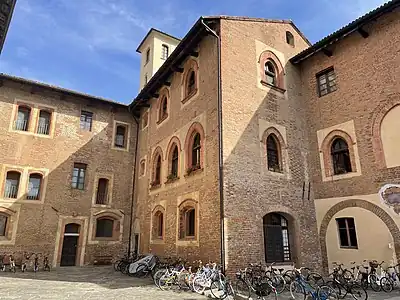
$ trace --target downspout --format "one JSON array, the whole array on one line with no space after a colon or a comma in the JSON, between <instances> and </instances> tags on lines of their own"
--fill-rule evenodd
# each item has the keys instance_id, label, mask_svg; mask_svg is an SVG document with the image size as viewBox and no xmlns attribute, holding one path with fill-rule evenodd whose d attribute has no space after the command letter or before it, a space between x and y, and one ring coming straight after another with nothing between
<instances>
[{"instance_id":1,"label":"downspout","mask_svg":"<svg viewBox=\"0 0 400 300\"><path fill-rule=\"evenodd\" d=\"M138 119L134 116L132 114L132 116L135 121L137 126L136 135L135 151L134 160L133 176L132 185L132 195L130 211L130 219L129 232L128 253L128 257L130 257L131 253L132 232L133 218L134 201L135 197L135 191L136 171L136 166L138 151L139 130L139 123ZM131 114L131 106L129 106L128 110Z\"/></svg>"},{"instance_id":2,"label":"downspout","mask_svg":"<svg viewBox=\"0 0 400 300\"><path fill-rule=\"evenodd\" d=\"M219 169L219 185L220 207L220 224L221 246L221 266L224 273L226 268L225 255L225 249L224 212L224 208L223 173L223 146L222 115L222 100L221 77L221 41L220 36L205 23L202 18L201 21L207 32L214 36L217 40L217 57L218 63L217 67L218 87L218 93L217 97L218 107L218 135L219 159L218 163Z\"/></svg>"}]
</instances>

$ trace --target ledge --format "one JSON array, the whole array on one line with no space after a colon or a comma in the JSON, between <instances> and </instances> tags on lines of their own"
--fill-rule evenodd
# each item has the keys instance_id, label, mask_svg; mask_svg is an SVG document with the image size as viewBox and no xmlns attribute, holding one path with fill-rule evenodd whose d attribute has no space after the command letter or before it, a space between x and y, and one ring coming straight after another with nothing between
<instances>
[{"instance_id":1,"label":"ledge","mask_svg":"<svg viewBox=\"0 0 400 300\"><path fill-rule=\"evenodd\" d=\"M161 187L161 183L155 185L151 185L150 187L150 190L154 190L160 188Z\"/></svg>"},{"instance_id":2,"label":"ledge","mask_svg":"<svg viewBox=\"0 0 400 300\"><path fill-rule=\"evenodd\" d=\"M199 168L194 170L193 169L190 173L188 172L183 176L187 177L193 176L195 175L203 172L204 170L204 168Z\"/></svg>"},{"instance_id":3,"label":"ledge","mask_svg":"<svg viewBox=\"0 0 400 300\"><path fill-rule=\"evenodd\" d=\"M155 123L158 125L162 123L162 122L168 118L168 114L165 115ZM146 125L145 129L147 127Z\"/></svg>"},{"instance_id":4,"label":"ledge","mask_svg":"<svg viewBox=\"0 0 400 300\"><path fill-rule=\"evenodd\" d=\"M179 180L181 178L179 177L174 177L176 178L168 179L167 180L165 183L166 184L170 184Z\"/></svg>"},{"instance_id":5,"label":"ledge","mask_svg":"<svg viewBox=\"0 0 400 300\"><path fill-rule=\"evenodd\" d=\"M282 94L286 92L286 90L284 89L271 84L270 84L263 80L261 80L260 83L264 86L268 87L272 89L282 93Z\"/></svg>"},{"instance_id":6,"label":"ledge","mask_svg":"<svg viewBox=\"0 0 400 300\"><path fill-rule=\"evenodd\" d=\"M181 100L182 104L183 104L190 100L193 96L197 94L198 90L197 87L194 91L193 89L193 92L188 95Z\"/></svg>"}]
</instances>

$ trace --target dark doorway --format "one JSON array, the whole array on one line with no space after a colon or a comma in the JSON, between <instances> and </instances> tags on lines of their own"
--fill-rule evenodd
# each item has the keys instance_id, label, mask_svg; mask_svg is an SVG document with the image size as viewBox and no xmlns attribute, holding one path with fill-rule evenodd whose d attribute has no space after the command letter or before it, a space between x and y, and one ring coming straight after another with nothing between
<instances>
[{"instance_id":1,"label":"dark doorway","mask_svg":"<svg viewBox=\"0 0 400 300\"><path fill-rule=\"evenodd\" d=\"M271 213L264 216L263 220L264 230L265 259L267 263L274 262L286 262L291 260L291 255L290 250L289 239L288 222L286 218L279 214L275 213Z\"/></svg>"},{"instance_id":2,"label":"dark doorway","mask_svg":"<svg viewBox=\"0 0 400 300\"><path fill-rule=\"evenodd\" d=\"M79 231L80 225L71 223L66 225L65 228L63 242L61 258L60 266L75 266L76 264L76 259L77 251L79 236Z\"/></svg>"}]
</instances>

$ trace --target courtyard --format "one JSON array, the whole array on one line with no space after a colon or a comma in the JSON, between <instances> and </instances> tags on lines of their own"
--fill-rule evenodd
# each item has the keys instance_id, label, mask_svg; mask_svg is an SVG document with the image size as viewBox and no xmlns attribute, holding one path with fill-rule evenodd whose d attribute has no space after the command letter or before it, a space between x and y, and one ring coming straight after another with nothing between
<instances>
[{"instance_id":1,"label":"courtyard","mask_svg":"<svg viewBox=\"0 0 400 300\"><path fill-rule=\"evenodd\" d=\"M104 267L75 267L61 268L48 272L40 272L36 273L28 272L24 273L18 272L14 274L8 272L0 273L1 281L1 299L56 299L60 300L67 299L77 299L81 300L92 299L129 299L152 300L187 300L191 299L200 300L204 300L208 297L189 292L161 291L153 285L150 279L140 279L127 276L113 270L111 266ZM397 290L389 294L369 292L369 299L378 300L391 300L400 299L400 292ZM279 299L285 300L290 299L289 294L280 295Z\"/></svg>"}]
</instances>

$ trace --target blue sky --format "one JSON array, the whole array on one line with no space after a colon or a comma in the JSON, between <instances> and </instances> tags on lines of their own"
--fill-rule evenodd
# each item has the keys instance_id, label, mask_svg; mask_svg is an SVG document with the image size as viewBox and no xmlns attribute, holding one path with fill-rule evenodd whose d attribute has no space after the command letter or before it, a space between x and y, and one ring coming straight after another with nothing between
<instances>
[{"instance_id":1,"label":"blue sky","mask_svg":"<svg viewBox=\"0 0 400 300\"><path fill-rule=\"evenodd\" d=\"M292 19L304 34L313 42L318 40L385 2L381 0L207 0L200 1L184 0L149 0L145 1L129 0L17 0L17 4L4 48L0 60L0 72L36 80L126 103L130 102L138 93L140 55L134 51L150 27L154 27L178 37L183 37L200 15L230 15L285 19Z\"/></svg>"}]
</instances>

